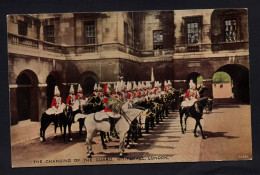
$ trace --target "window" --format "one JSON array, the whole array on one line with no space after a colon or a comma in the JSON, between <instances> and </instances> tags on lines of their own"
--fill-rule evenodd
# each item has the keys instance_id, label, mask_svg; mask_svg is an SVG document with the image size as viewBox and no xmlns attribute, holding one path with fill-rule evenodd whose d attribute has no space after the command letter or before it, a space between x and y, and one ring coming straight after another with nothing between
<instances>
[{"instance_id":1,"label":"window","mask_svg":"<svg viewBox=\"0 0 260 175\"><path fill-rule=\"evenodd\" d=\"M189 44L193 44L198 43L198 38L199 34L198 29L198 24L197 22L193 22L191 23L187 23L187 40L188 38L187 43Z\"/></svg>"},{"instance_id":2,"label":"window","mask_svg":"<svg viewBox=\"0 0 260 175\"><path fill-rule=\"evenodd\" d=\"M44 40L48 42L54 43L55 42L54 31L54 25L46 25L48 26L44 26Z\"/></svg>"},{"instance_id":3,"label":"window","mask_svg":"<svg viewBox=\"0 0 260 175\"><path fill-rule=\"evenodd\" d=\"M96 44L96 30L95 21L88 21L84 23L85 40L85 44Z\"/></svg>"},{"instance_id":4,"label":"window","mask_svg":"<svg viewBox=\"0 0 260 175\"><path fill-rule=\"evenodd\" d=\"M128 24L124 22L124 44L127 45L128 45Z\"/></svg>"},{"instance_id":5,"label":"window","mask_svg":"<svg viewBox=\"0 0 260 175\"><path fill-rule=\"evenodd\" d=\"M163 31L161 30L156 30L158 31L153 31L153 40L154 50L159 49L163 49Z\"/></svg>"},{"instance_id":6,"label":"window","mask_svg":"<svg viewBox=\"0 0 260 175\"><path fill-rule=\"evenodd\" d=\"M22 21L18 21L18 33L19 35L23 35L26 36L27 34L27 23Z\"/></svg>"},{"instance_id":7,"label":"window","mask_svg":"<svg viewBox=\"0 0 260 175\"><path fill-rule=\"evenodd\" d=\"M237 28L237 23L235 19L229 19L224 21L225 35L225 41L228 42L233 42L237 40L236 32Z\"/></svg>"},{"instance_id":8,"label":"window","mask_svg":"<svg viewBox=\"0 0 260 175\"><path fill-rule=\"evenodd\" d=\"M201 43L202 41L202 22L203 16L186 16L188 17L183 17L184 22L184 26L182 30L182 34L183 40L182 38L183 44L194 44ZM190 51L198 51L198 47L194 48L189 48Z\"/></svg>"}]
</instances>

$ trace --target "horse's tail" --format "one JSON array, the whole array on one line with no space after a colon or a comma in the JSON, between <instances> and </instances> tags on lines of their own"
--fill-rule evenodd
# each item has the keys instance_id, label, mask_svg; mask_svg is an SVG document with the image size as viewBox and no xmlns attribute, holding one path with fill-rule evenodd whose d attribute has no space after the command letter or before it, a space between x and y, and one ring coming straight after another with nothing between
<instances>
[{"instance_id":1,"label":"horse's tail","mask_svg":"<svg viewBox=\"0 0 260 175\"><path fill-rule=\"evenodd\" d=\"M110 119L108 118L104 118L100 120L97 120L95 116L96 113L94 113L93 118L95 122L100 123L104 121L110 121Z\"/></svg>"}]
</instances>

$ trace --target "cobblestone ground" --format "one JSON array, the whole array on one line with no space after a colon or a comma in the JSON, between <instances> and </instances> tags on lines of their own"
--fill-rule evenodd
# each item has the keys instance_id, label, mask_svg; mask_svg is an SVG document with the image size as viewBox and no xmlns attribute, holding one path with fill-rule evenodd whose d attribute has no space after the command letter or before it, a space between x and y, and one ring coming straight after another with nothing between
<instances>
[{"instance_id":1,"label":"cobblestone ground","mask_svg":"<svg viewBox=\"0 0 260 175\"><path fill-rule=\"evenodd\" d=\"M51 166L101 164L120 164L143 163L166 162L186 162L218 160L236 160L251 159L252 155L251 147L251 129L250 106L246 105L230 105L215 109L212 113L204 115L204 119L201 122L206 135L208 137L205 141L200 137L195 138L192 133L196 122L190 117L187 122L187 131L185 135L181 133L179 117L178 112L170 112L169 118L167 118L147 134L143 134L143 137L139 139L140 143L136 145L131 145L131 149L126 149L126 155L122 158L118 158L118 150L119 140L112 137L112 141L107 143L107 150L103 149L100 141L99 132L93 139L93 150L95 154L91 159L86 157L85 138L81 138L78 133L78 123L74 124L72 128L73 134L72 133L73 140L65 145L59 131L56 138L53 133L53 126L49 127L47 133L47 141L43 143L37 138L18 142L12 145L12 163L13 167L30 166Z\"/></svg>"}]
</instances>

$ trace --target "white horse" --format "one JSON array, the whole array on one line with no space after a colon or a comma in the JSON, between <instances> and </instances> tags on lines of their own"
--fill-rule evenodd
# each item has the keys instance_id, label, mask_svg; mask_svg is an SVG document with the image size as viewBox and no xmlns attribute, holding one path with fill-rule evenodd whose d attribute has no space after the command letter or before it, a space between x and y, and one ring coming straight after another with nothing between
<instances>
[{"instance_id":1,"label":"white horse","mask_svg":"<svg viewBox=\"0 0 260 175\"><path fill-rule=\"evenodd\" d=\"M86 115L82 114L78 114L74 117L76 122L79 118L85 118L85 123L84 123L87 129L86 145L87 151L87 155L89 158L94 154L92 150L92 140L95 132L97 131L110 132L110 123L107 114L102 111L103 112L99 112ZM125 136L130 127L131 122L143 112L148 112L143 110L135 109L128 109L131 105L131 101L127 101L122 107L122 111L126 114L125 115L121 115L121 117L115 125L115 127L118 133L120 140L119 150L120 156L121 157L123 156L125 148L124 149L125 140Z\"/></svg>"}]
</instances>

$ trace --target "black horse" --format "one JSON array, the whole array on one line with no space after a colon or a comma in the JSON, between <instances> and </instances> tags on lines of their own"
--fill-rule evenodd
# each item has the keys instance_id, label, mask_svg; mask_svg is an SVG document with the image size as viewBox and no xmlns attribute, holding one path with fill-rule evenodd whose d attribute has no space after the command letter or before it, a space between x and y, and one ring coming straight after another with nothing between
<instances>
[{"instance_id":1,"label":"black horse","mask_svg":"<svg viewBox=\"0 0 260 175\"><path fill-rule=\"evenodd\" d=\"M63 135L64 143L67 143L66 136L66 130L68 125L69 137L69 139L72 140L71 135L71 126L74 120L72 112L72 108L70 105L66 105L62 113L55 115L56 114L49 115L44 112L42 115L41 119L41 123L40 134L41 141L46 141L45 136L45 132L48 126L53 122L55 126L55 134L56 132L56 128L58 125L61 127L61 131L63 126L64 132L63 130Z\"/></svg>"},{"instance_id":2,"label":"black horse","mask_svg":"<svg viewBox=\"0 0 260 175\"><path fill-rule=\"evenodd\" d=\"M195 127L194 130L194 136L197 137L198 137L197 133L196 132L198 125L201 131L202 137L203 139L207 139L206 138L202 129L202 127L200 121L202 118L203 114L203 110L207 104L210 99L211 98L205 97L204 97L196 101L192 106L188 107L184 107L183 109L180 105L179 111L180 117L181 130L183 134L185 133L186 129L186 122L188 117L191 117L195 119L196 121ZM183 116L185 113L185 120L184 118L185 123L185 127L183 130Z\"/></svg>"}]
</instances>

